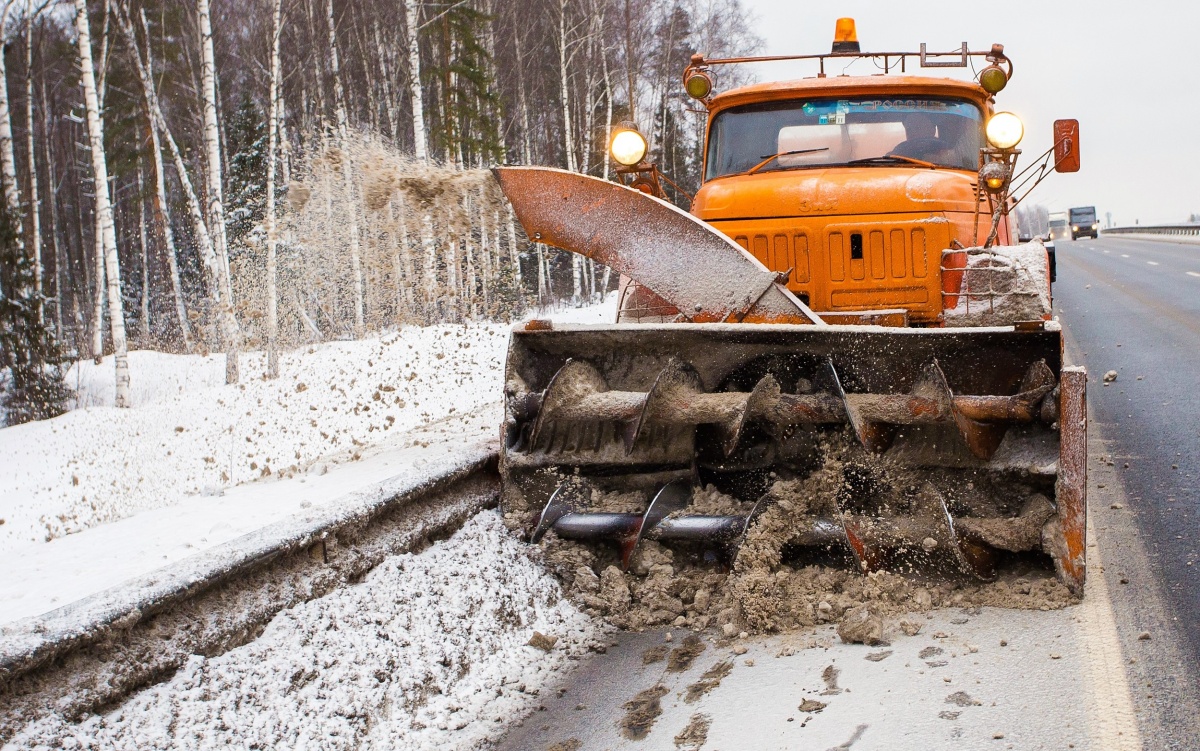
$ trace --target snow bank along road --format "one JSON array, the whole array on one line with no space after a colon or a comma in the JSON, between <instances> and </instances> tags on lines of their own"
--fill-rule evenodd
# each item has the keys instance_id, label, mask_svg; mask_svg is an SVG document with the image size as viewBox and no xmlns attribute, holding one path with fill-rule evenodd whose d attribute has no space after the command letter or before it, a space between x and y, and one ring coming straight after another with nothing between
<instances>
[{"instance_id":1,"label":"snow bank along road","mask_svg":"<svg viewBox=\"0 0 1200 751\"><path fill-rule=\"evenodd\" d=\"M394 476L149 573L124 582L49 613L9 623L0 632L0 742L32 720L52 716L76 717L126 698L129 693L186 666L195 654L215 655L257 638L276 614L344 587L394 556L420 549L432 540L450 534L483 509L495 503L498 485L492 441L459 447L452 462L439 473Z\"/></svg>"},{"instance_id":2,"label":"snow bank along road","mask_svg":"<svg viewBox=\"0 0 1200 751\"><path fill-rule=\"evenodd\" d=\"M10 459L0 470L0 712L0 743L34 718L80 717L193 663L197 655L219 655L256 639L275 614L326 595L454 530L496 500L495 439L507 325L470 325L404 329L369 340L321 345L285 357L281 379L224 386L217 358L135 353L135 409L110 408L111 372L85 363L72 372L80 393L79 408L58 419L0 430L0 453ZM565 312L562 319L586 322L611 318L615 297L603 305ZM520 624L530 612L508 608L506 617ZM515 587L534 608L533 585ZM262 366L248 356L246 373Z\"/></svg>"}]
</instances>

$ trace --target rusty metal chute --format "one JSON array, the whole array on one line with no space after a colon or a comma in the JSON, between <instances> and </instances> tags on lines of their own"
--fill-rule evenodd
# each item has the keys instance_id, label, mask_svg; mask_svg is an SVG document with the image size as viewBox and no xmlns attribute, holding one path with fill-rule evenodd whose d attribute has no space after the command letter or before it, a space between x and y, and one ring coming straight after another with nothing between
<instances>
[{"instance_id":1,"label":"rusty metal chute","mask_svg":"<svg viewBox=\"0 0 1200 751\"><path fill-rule=\"evenodd\" d=\"M543 167L500 167L493 170L529 239L589 257L644 285L679 310L688 321L824 323L778 281L777 275L764 267L758 260L708 225L668 203L631 188L578 173Z\"/></svg>"}]
</instances>

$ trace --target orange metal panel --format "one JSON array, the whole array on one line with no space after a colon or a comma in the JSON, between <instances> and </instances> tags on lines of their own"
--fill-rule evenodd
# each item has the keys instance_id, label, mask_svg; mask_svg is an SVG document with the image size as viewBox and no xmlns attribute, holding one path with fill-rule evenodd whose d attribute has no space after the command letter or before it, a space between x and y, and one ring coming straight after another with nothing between
<instances>
[{"instance_id":1,"label":"orange metal panel","mask_svg":"<svg viewBox=\"0 0 1200 751\"><path fill-rule=\"evenodd\" d=\"M827 246L828 250L827 255L829 267L829 278L833 281L841 281L845 279L845 252L843 234L839 232L834 232L829 234L827 242Z\"/></svg>"},{"instance_id":2,"label":"orange metal panel","mask_svg":"<svg viewBox=\"0 0 1200 751\"><path fill-rule=\"evenodd\" d=\"M925 231L920 228L916 228L911 231L912 241L912 264L914 277L922 279L927 276L929 267L928 254Z\"/></svg>"},{"instance_id":3,"label":"orange metal panel","mask_svg":"<svg viewBox=\"0 0 1200 751\"><path fill-rule=\"evenodd\" d=\"M909 254L909 250L906 246L906 237L903 230L897 228L890 231L890 242L891 274L893 278L904 278L907 274L907 258Z\"/></svg>"},{"instance_id":4,"label":"orange metal panel","mask_svg":"<svg viewBox=\"0 0 1200 751\"><path fill-rule=\"evenodd\" d=\"M786 270L794 268L794 261L790 252L789 244L787 235L783 234L776 234L773 239L772 259L772 263L767 266L770 268L779 268Z\"/></svg>"},{"instance_id":5,"label":"orange metal panel","mask_svg":"<svg viewBox=\"0 0 1200 751\"><path fill-rule=\"evenodd\" d=\"M796 283L808 283L810 280L810 270L808 238L806 234L800 233L795 234L795 252L794 256L795 264L795 270L792 276L792 281Z\"/></svg>"},{"instance_id":6,"label":"orange metal panel","mask_svg":"<svg viewBox=\"0 0 1200 751\"><path fill-rule=\"evenodd\" d=\"M942 276L940 272L941 250L948 248L957 223L938 216L905 213L844 217L796 217L712 222L714 227L735 237L749 237L753 254L775 272L794 268L788 287L793 293L805 297L815 311L857 311L904 308L914 324L936 324L942 313ZM852 235L862 238L862 254L852 253ZM853 248L859 247L855 237Z\"/></svg>"},{"instance_id":7,"label":"orange metal panel","mask_svg":"<svg viewBox=\"0 0 1200 751\"><path fill-rule=\"evenodd\" d=\"M762 263L769 268L771 268L771 260L768 254L767 237L763 235L754 235L752 243L752 254Z\"/></svg>"},{"instance_id":8,"label":"orange metal panel","mask_svg":"<svg viewBox=\"0 0 1200 751\"><path fill-rule=\"evenodd\" d=\"M885 279L887 273L885 259L884 236L883 232L878 230L872 230L869 235L869 258L872 278L879 280Z\"/></svg>"}]
</instances>

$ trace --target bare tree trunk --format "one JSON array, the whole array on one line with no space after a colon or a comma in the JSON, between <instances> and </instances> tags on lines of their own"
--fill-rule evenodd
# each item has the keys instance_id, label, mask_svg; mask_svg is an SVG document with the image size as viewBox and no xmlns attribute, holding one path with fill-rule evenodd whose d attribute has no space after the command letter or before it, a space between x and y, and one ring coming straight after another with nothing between
<instances>
[{"instance_id":1,"label":"bare tree trunk","mask_svg":"<svg viewBox=\"0 0 1200 751\"><path fill-rule=\"evenodd\" d=\"M560 93L562 109L564 148L567 171L577 171L569 94L569 76L567 50L567 7L570 0L558 0L559 5L558 46ZM576 305L580 304L582 299L582 256L571 254L572 274L572 302Z\"/></svg>"},{"instance_id":2,"label":"bare tree trunk","mask_svg":"<svg viewBox=\"0 0 1200 751\"><path fill-rule=\"evenodd\" d=\"M409 65L409 88L414 134L414 154L420 162L428 162L426 136L424 121L424 104L421 80L421 69L418 30L419 32L421 0L404 0L404 5L406 20L406 41Z\"/></svg>"},{"instance_id":3,"label":"bare tree trunk","mask_svg":"<svg viewBox=\"0 0 1200 751\"><path fill-rule=\"evenodd\" d=\"M47 193L53 254L55 269L55 279L54 296L56 329L58 341L63 343L65 334L63 319L63 287L65 259L63 257L58 228L58 208L56 195L58 187L56 178L55 165L50 153L51 132L45 88L44 76L41 85L43 136L43 151L48 172L49 183Z\"/></svg>"},{"instance_id":4,"label":"bare tree trunk","mask_svg":"<svg viewBox=\"0 0 1200 751\"><path fill-rule=\"evenodd\" d=\"M147 58L143 60L131 23L122 6L118 4L116 16L127 44L132 53L146 103L156 129L162 135L171 154L176 173L185 195L205 276L206 284L213 303L214 313L227 336L230 326L236 331L236 322L231 305L223 304L226 299L221 281L220 263L214 249L214 244L206 223L201 204L187 171L187 167L162 113L153 81L151 65L150 50L146 50ZM158 168L159 196L163 208L166 236L171 243L170 220L167 212L160 159L156 164ZM181 320L187 320L180 303ZM181 292L177 291L177 299L181 300ZM173 260L175 253L169 252ZM177 269L172 272L178 277Z\"/></svg>"},{"instance_id":5,"label":"bare tree trunk","mask_svg":"<svg viewBox=\"0 0 1200 751\"><path fill-rule=\"evenodd\" d=\"M192 351L192 333L182 287L169 205L166 193L164 168L159 133L154 112L156 105L147 94L147 89L143 86L143 98L147 113L147 128L154 170L155 192L152 201L156 221L161 228L171 281L175 309L186 351ZM151 80L153 75L153 60L150 54L148 26L143 12L141 16L142 27L146 30L147 48L145 66ZM118 9L119 22L122 17ZM133 54L138 55L137 51L133 48Z\"/></svg>"},{"instance_id":6,"label":"bare tree trunk","mask_svg":"<svg viewBox=\"0 0 1200 751\"><path fill-rule=\"evenodd\" d=\"M32 67L33 60L32 49L33 22L35 14L32 8L26 8L25 51L25 69L26 123L27 127L26 140L30 193L29 197L30 205L31 240L34 268L37 314L39 323L44 321L44 274L40 217L41 203L37 175L37 163L34 132L33 82Z\"/></svg>"},{"instance_id":7,"label":"bare tree trunk","mask_svg":"<svg viewBox=\"0 0 1200 751\"><path fill-rule=\"evenodd\" d=\"M226 383L233 384L239 381L239 359L240 334L234 313L223 202L222 167L215 87L215 66L209 0L196 0L200 34L201 56L201 92L207 172L208 226L217 263L218 277L223 299L220 313L226 357Z\"/></svg>"},{"instance_id":8,"label":"bare tree trunk","mask_svg":"<svg viewBox=\"0 0 1200 751\"><path fill-rule=\"evenodd\" d=\"M517 66L518 104L521 116L522 146L522 164L531 164L531 131L529 117L529 111L526 92L522 46L523 34L522 29L518 28L514 36Z\"/></svg>"},{"instance_id":9,"label":"bare tree trunk","mask_svg":"<svg viewBox=\"0 0 1200 751\"><path fill-rule=\"evenodd\" d=\"M520 262L520 258L515 230L515 222L512 209L509 207L507 219L507 223L511 263L513 263L516 286L520 288L522 281L522 274Z\"/></svg>"},{"instance_id":10,"label":"bare tree trunk","mask_svg":"<svg viewBox=\"0 0 1200 751\"><path fill-rule=\"evenodd\" d=\"M24 237L20 211L21 200L16 170L11 113L8 92L8 83L5 56L0 53L0 177L3 181L4 202L15 225L17 242L20 249L24 251ZM9 11L12 3L6 0L0 15L0 35L6 30Z\"/></svg>"},{"instance_id":11,"label":"bare tree trunk","mask_svg":"<svg viewBox=\"0 0 1200 751\"><path fill-rule=\"evenodd\" d=\"M353 277L354 303L354 323L356 336L361 338L364 330L364 296L361 263L357 205L354 199L355 191L352 162L349 145L347 116L345 98L340 71L333 10L333 0L327 0L326 5L332 72L335 90L335 105L338 131L343 157L341 168L343 175L351 259L351 270Z\"/></svg>"},{"instance_id":12,"label":"bare tree trunk","mask_svg":"<svg viewBox=\"0 0 1200 751\"><path fill-rule=\"evenodd\" d=\"M149 258L145 214L144 180L142 163L139 158L137 173L137 202L139 233L139 245L141 254L142 272L141 319L140 323L143 348L150 348L150 287Z\"/></svg>"},{"instance_id":13,"label":"bare tree trunk","mask_svg":"<svg viewBox=\"0 0 1200 751\"><path fill-rule=\"evenodd\" d=\"M438 283L437 278L437 257L436 248L433 236L433 223L430 208L422 208L421 241L424 253L424 304L423 318L428 323L435 319Z\"/></svg>"},{"instance_id":14,"label":"bare tree trunk","mask_svg":"<svg viewBox=\"0 0 1200 751\"><path fill-rule=\"evenodd\" d=\"M103 359L103 341L104 307L106 301L105 278L105 263L103 243L103 230L98 210L93 216L93 259L95 266L95 283L93 305L92 328L92 356L97 365ZM101 191L107 193L107 186L96 185L95 191L98 195Z\"/></svg>"},{"instance_id":15,"label":"bare tree trunk","mask_svg":"<svg viewBox=\"0 0 1200 751\"><path fill-rule=\"evenodd\" d=\"M96 209L100 220L108 289L109 311L114 352L116 390L114 404L118 407L131 407L129 369L124 318L120 290L120 272L111 204L109 200L107 166L99 114L99 107L91 53L90 33L86 0L75 0L76 18L81 73L96 189Z\"/></svg>"},{"instance_id":16,"label":"bare tree trunk","mask_svg":"<svg viewBox=\"0 0 1200 751\"><path fill-rule=\"evenodd\" d=\"M387 113L390 135L394 145L399 146L399 117L393 92L393 76L392 55L386 52L379 26L378 18L372 20L373 35L377 50L381 60L384 103Z\"/></svg>"},{"instance_id":17,"label":"bare tree trunk","mask_svg":"<svg viewBox=\"0 0 1200 751\"><path fill-rule=\"evenodd\" d=\"M267 377L276 379L279 375L278 326L277 259L278 229L276 220L275 181L277 139L279 114L278 110L280 70L281 16L281 0L273 0L272 50L269 86L267 174L266 183L266 209L267 253L266 267L267 321Z\"/></svg>"}]
</instances>

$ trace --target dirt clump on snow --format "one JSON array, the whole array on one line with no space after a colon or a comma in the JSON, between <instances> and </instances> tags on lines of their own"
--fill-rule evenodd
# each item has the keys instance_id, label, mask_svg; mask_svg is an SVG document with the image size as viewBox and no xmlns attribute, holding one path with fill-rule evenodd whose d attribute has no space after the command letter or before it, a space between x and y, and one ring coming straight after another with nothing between
<instances>
[{"instance_id":1,"label":"dirt clump on snow","mask_svg":"<svg viewBox=\"0 0 1200 751\"><path fill-rule=\"evenodd\" d=\"M669 648L665 645L655 645L643 651L642 655L643 665L653 664L662 661L667 655Z\"/></svg>"},{"instance_id":2,"label":"dirt clump on snow","mask_svg":"<svg viewBox=\"0 0 1200 751\"><path fill-rule=\"evenodd\" d=\"M731 660L726 659L715 664L704 673L699 680L688 686L684 697L685 703L693 703L720 685L721 681L732 671L733 664Z\"/></svg>"},{"instance_id":3,"label":"dirt clump on snow","mask_svg":"<svg viewBox=\"0 0 1200 751\"><path fill-rule=\"evenodd\" d=\"M820 713L827 705L826 703L811 699L805 698L798 707L799 711L807 713Z\"/></svg>"},{"instance_id":4,"label":"dirt clump on snow","mask_svg":"<svg viewBox=\"0 0 1200 751\"><path fill-rule=\"evenodd\" d=\"M552 744L547 749L547 751L577 751L581 748L582 744L580 740L576 738L571 738L566 740Z\"/></svg>"},{"instance_id":5,"label":"dirt clump on snow","mask_svg":"<svg viewBox=\"0 0 1200 751\"><path fill-rule=\"evenodd\" d=\"M661 698L669 693L669 689L660 684L640 692L632 699L626 702L623 707L627 712L620 722L623 735L627 738L633 740L640 740L645 738L662 712Z\"/></svg>"},{"instance_id":6,"label":"dirt clump on snow","mask_svg":"<svg viewBox=\"0 0 1200 751\"><path fill-rule=\"evenodd\" d=\"M703 714L696 714L691 717L687 726L675 736L674 742L677 747L688 749L698 749L706 743L708 733L711 723L711 718Z\"/></svg>"},{"instance_id":7,"label":"dirt clump on snow","mask_svg":"<svg viewBox=\"0 0 1200 751\"><path fill-rule=\"evenodd\" d=\"M695 659L706 649L706 645L697 634L690 634L684 639L682 644L671 651L667 661L667 672L683 672L690 668Z\"/></svg>"},{"instance_id":8,"label":"dirt clump on snow","mask_svg":"<svg viewBox=\"0 0 1200 751\"><path fill-rule=\"evenodd\" d=\"M1041 487L1014 486L980 475L971 481L954 482L955 476L939 476L937 489L925 471L861 458L849 437L836 435L820 446L823 462L805 478L775 477L767 491L765 511L756 517L732 562L712 552L664 545L644 538L627 571L622 569L616 545L582 544L547 533L540 543L545 563L563 582L566 593L587 612L630 631L671 625L696 631L715 629L727 638L746 633L784 632L826 624L839 624L843 640L871 645L884 645L893 634L918 632L920 623L900 620L907 613L924 613L936 608L984 606L1030 609L1055 609L1079 602L1044 563L1016 555L995 581L982 582L948 569L947 534L939 494L950 507L956 522L1002 550L1027 548L1035 542L1053 507ZM840 542L827 548L799 547L797 536L813 528L814 519L837 520L847 497L881 499L854 513L894 520L888 533L916 540L882 569L862 576ZM697 489L684 515L745 515L755 505L705 485ZM647 507L647 492L593 492L586 511L640 513ZM534 510L506 506L505 520L511 529L520 530Z\"/></svg>"},{"instance_id":9,"label":"dirt clump on snow","mask_svg":"<svg viewBox=\"0 0 1200 751\"><path fill-rule=\"evenodd\" d=\"M870 646L879 646L888 644L884 637L884 626L883 619L868 605L861 605L849 609L838 625L837 632L842 641L846 643L861 643Z\"/></svg>"}]
</instances>

